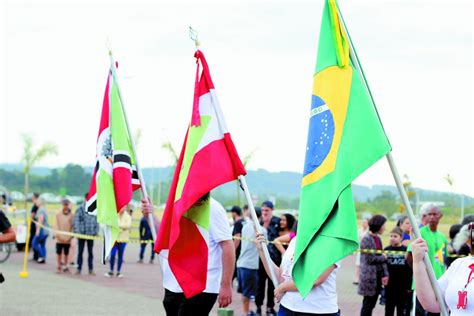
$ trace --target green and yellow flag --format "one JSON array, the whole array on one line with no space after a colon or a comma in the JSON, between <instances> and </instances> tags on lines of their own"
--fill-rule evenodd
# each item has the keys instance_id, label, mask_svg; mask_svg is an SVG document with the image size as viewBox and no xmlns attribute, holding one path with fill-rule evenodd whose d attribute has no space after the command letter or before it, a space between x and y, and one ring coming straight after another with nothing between
<instances>
[{"instance_id":1,"label":"green and yellow flag","mask_svg":"<svg viewBox=\"0 0 474 316\"><path fill-rule=\"evenodd\" d=\"M306 154L300 199L298 234L294 259L293 277L299 291L304 297L309 293L318 277L330 266L355 251L358 246L358 241L355 210L351 187L351 182L378 160L389 152L391 148L367 88L351 59L349 39L343 28L335 0L327 0L324 7L319 42L317 61L314 80Z\"/></svg>"}]
</instances>

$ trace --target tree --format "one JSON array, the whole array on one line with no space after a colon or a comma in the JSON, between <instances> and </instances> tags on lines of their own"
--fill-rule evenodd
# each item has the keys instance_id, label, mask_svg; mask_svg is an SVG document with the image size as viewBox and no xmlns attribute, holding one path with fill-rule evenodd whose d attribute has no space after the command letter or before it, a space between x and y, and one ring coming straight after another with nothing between
<instances>
[{"instance_id":1,"label":"tree","mask_svg":"<svg viewBox=\"0 0 474 316\"><path fill-rule=\"evenodd\" d=\"M27 195L29 191L29 179L31 168L37 163L49 155L57 155L58 151L56 145L52 143L46 143L41 146L36 150L34 148L34 142L32 136L28 134L22 134L23 146L23 156L21 160L24 164L23 170L25 179L24 185L25 203L25 210L27 206Z\"/></svg>"}]
</instances>

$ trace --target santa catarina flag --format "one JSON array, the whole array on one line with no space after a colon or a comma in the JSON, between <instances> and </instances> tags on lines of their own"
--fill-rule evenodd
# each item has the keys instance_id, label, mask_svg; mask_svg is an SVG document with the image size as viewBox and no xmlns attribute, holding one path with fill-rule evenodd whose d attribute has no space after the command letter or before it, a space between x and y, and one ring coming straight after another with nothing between
<instances>
[{"instance_id":1,"label":"santa catarina flag","mask_svg":"<svg viewBox=\"0 0 474 316\"><path fill-rule=\"evenodd\" d=\"M246 171L237 153L219 105L207 63L202 52L198 50L195 54L197 61L196 79L192 117L179 158L174 175L156 242L155 251L169 250L168 255L168 262L173 273L187 298L197 295L205 290L208 259L208 243L210 219L210 209L206 207L191 207L203 196L217 186L236 179L241 175L245 175ZM202 64L202 73L199 78L199 64Z\"/></svg>"},{"instance_id":2,"label":"santa catarina flag","mask_svg":"<svg viewBox=\"0 0 474 316\"><path fill-rule=\"evenodd\" d=\"M300 198L298 233L294 258L295 262L292 275L300 293L305 296L309 293L318 277L329 267L357 249L358 241L355 210L351 187L351 182L378 160L389 152L391 148L368 91L358 71L354 66L350 57L348 37L343 30L340 17L334 0L327 0L324 7L319 39L317 62L314 79L305 161Z\"/></svg>"},{"instance_id":3,"label":"santa catarina flag","mask_svg":"<svg viewBox=\"0 0 474 316\"><path fill-rule=\"evenodd\" d=\"M136 170L134 156L117 84L112 73L112 66L111 64L106 86L96 148L96 164L88 196L86 202L86 211L97 216L97 220L103 229L104 237L104 246L103 261L108 256L117 238L119 232L118 219L118 212L130 202L134 191L141 187Z\"/></svg>"}]
</instances>

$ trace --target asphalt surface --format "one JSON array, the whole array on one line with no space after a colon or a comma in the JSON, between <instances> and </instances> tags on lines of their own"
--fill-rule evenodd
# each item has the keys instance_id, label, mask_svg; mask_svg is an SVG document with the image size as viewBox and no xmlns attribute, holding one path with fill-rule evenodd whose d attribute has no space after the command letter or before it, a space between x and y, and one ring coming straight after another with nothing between
<instances>
[{"instance_id":1,"label":"asphalt surface","mask_svg":"<svg viewBox=\"0 0 474 316\"><path fill-rule=\"evenodd\" d=\"M56 256L54 252L55 244L53 240L47 240L48 254L46 264L39 264L29 260L27 270L29 274L29 278L20 278L19 273L22 269L23 253L14 251L8 261L0 265L0 271L4 274L6 281L0 285L0 315L7 315L123 315L165 315L162 303L164 292L162 285L162 277L157 257L154 264L148 263L150 253L148 247L146 252L145 263L137 263L139 249L139 245L131 243L127 245L124 258L124 264L122 268L123 278L108 278L103 275L109 268L99 263L101 247L100 243L96 243L94 250L94 268L97 276L89 276L85 265L82 275L74 275L75 269L70 270L74 273L66 274L56 274ZM342 315L356 315L360 313L362 297L356 294L356 286L352 284L354 276L354 267L355 258L351 256L344 260L341 268L338 272L337 281L338 297ZM233 301L230 307L234 310L234 315L238 316L242 315L240 295L234 292ZM378 316L383 315L383 306L377 305L373 315ZM210 315L217 315L217 308L215 307Z\"/></svg>"}]
</instances>

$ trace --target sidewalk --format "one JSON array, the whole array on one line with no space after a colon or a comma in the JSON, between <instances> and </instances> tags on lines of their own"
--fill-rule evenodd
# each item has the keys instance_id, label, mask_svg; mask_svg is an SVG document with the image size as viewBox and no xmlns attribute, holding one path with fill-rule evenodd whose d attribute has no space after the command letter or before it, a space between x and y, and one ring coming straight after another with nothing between
<instances>
[{"instance_id":1,"label":"sidewalk","mask_svg":"<svg viewBox=\"0 0 474 316\"><path fill-rule=\"evenodd\" d=\"M83 269L83 274L79 276L71 274L56 275L56 256L54 250L55 244L53 240L48 240L47 245L48 251L46 265L28 261L29 278L23 279L19 278L18 273L22 269L23 253L14 252L6 263L0 265L0 270L5 275L6 281L0 285L0 307L3 315L115 315L165 315L162 303L164 291L162 285L162 278L157 255L154 264L149 264L150 248L146 249L144 264L137 264L139 245L131 243L125 248L124 263L122 269L123 279L105 277L104 273L108 271L108 267L99 263L101 247L100 243L94 244L94 266L97 276L88 276L87 271L87 264ZM342 315L359 314L361 305L362 299L356 292L357 288L352 284L355 259L351 256L344 260L341 268L338 272L337 283L338 299ZM230 307L234 310L234 316L242 316L241 301L241 296L234 291L233 301ZM383 306L377 305L373 315L378 316L383 315ZM216 305L210 315L217 315ZM86 255L83 260L87 262ZM70 270L75 273L75 268Z\"/></svg>"}]
</instances>

